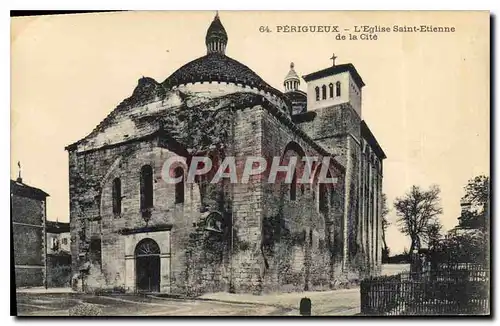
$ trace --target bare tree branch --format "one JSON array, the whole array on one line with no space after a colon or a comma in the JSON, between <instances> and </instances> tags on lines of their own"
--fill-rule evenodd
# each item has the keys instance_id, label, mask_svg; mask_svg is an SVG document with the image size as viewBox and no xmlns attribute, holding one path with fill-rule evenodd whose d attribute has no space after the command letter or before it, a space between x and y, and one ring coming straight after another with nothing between
<instances>
[{"instance_id":1,"label":"bare tree branch","mask_svg":"<svg viewBox=\"0 0 500 326\"><path fill-rule=\"evenodd\" d=\"M395 198L394 206L398 217L397 222L400 232L410 237L411 241L410 253L415 249L420 249L421 241L429 239L429 232L435 229L435 225L440 222L436 219L442 212L440 200L440 191L439 187L435 185L430 187L429 190L424 190L415 185L402 197Z\"/></svg>"}]
</instances>

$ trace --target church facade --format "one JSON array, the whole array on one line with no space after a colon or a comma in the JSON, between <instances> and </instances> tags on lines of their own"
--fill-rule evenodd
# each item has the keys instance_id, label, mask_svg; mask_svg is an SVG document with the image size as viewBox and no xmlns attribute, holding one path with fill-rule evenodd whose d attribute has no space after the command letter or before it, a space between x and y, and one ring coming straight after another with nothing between
<instances>
[{"instance_id":1,"label":"church facade","mask_svg":"<svg viewBox=\"0 0 500 326\"><path fill-rule=\"evenodd\" d=\"M384 153L362 117L361 95L364 82L352 64L339 64L301 77L307 84L307 93L299 89L301 81L292 63L281 91L269 85L251 69L225 54L228 36L217 14L206 33L206 55L185 64L161 83L146 77L141 78L131 96L123 101L86 137L68 146L72 268L74 274L84 275L84 282L104 288L121 288L129 292L158 292L196 295L207 292L226 291L260 293L264 291L296 291L333 288L339 283L377 274L381 265L381 202ZM284 163L298 157L291 182L278 178L272 184L260 176L252 176L249 182L231 182L227 179L211 183L217 164L205 175L196 176L193 182L186 182L191 159L196 156L205 156L218 163L229 157L236 157L236 167L249 157L278 158ZM304 157L318 157L320 163L313 165L311 182L299 183L296 176L305 169ZM162 176L165 162L174 157L185 158L167 172L183 181L173 184L166 182ZM319 175L322 165L333 182L328 184L320 181ZM324 157L331 157L325 164Z\"/></svg>"}]
</instances>

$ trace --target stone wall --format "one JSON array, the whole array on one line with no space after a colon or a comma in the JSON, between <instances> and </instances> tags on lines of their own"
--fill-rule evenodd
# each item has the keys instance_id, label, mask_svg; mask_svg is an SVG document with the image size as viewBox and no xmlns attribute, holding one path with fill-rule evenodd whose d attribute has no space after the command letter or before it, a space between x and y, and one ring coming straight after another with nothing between
<instances>
[{"instance_id":1,"label":"stone wall","mask_svg":"<svg viewBox=\"0 0 500 326\"><path fill-rule=\"evenodd\" d=\"M87 221L96 219L101 223L102 263L103 276L106 282L105 286L125 286L125 238L121 232L148 227L153 230L166 225L172 225L171 238L170 243L159 243L160 246L170 246L171 254L171 292L183 292L190 285L186 283L187 258L185 254L192 234L201 220L200 205L200 191L197 184L185 184L185 201L181 204L175 204L175 186L164 181L161 174L164 162L176 153L160 146L158 139L151 139L96 151L82 153L70 152L70 178L71 222L73 265L74 273L86 258L82 257L89 248L89 232L81 232L89 227ZM150 164L153 169L154 188L153 207L149 218L144 219L140 210L140 172L142 165ZM122 213L117 217L112 210L112 183L115 178L120 178L122 186ZM184 170L187 175L187 169L184 164Z\"/></svg>"},{"instance_id":2,"label":"stone wall","mask_svg":"<svg viewBox=\"0 0 500 326\"><path fill-rule=\"evenodd\" d=\"M232 196L231 200L232 222L234 226L233 243L231 253L230 269L232 270L231 291L260 293L262 289L262 277L263 258L260 250L262 221L262 188L259 178L252 178L245 184L241 182L229 185ZM262 117L266 111L261 105L234 111L234 120L232 124L231 137L234 141L228 145L227 153L236 157L237 174L240 180L246 159L251 156L259 156L262 150L263 132Z\"/></svg>"},{"instance_id":3,"label":"stone wall","mask_svg":"<svg viewBox=\"0 0 500 326\"><path fill-rule=\"evenodd\" d=\"M16 287L38 287L44 284L44 268L16 268L15 271Z\"/></svg>"},{"instance_id":4,"label":"stone wall","mask_svg":"<svg viewBox=\"0 0 500 326\"><path fill-rule=\"evenodd\" d=\"M45 201L41 200L24 197L14 195L11 197L12 209L12 218L13 222L16 222L29 224L43 226L45 218Z\"/></svg>"},{"instance_id":5,"label":"stone wall","mask_svg":"<svg viewBox=\"0 0 500 326\"><path fill-rule=\"evenodd\" d=\"M163 147L161 140L150 139L82 153L70 152L70 187L73 269L75 273L86 259L85 254L89 249L89 220L97 220L101 224L102 252L102 276L95 277L104 280L103 287L121 287L132 283L125 274L126 266L124 237L119 231L148 227L152 228L168 225L172 225L170 234L171 264L170 274L171 292L198 294L209 291L229 291L230 284L235 291L256 291L260 286L259 278L262 258L260 252L260 230L259 187L254 184L232 185L227 182L212 186L203 181L193 184L186 184L184 204L174 204L174 186L163 181L161 177L162 164L175 153ZM234 142L228 144L224 155L235 153L240 160L260 152L261 145L259 116L263 108L235 110L234 125ZM142 218L140 210L139 175L141 167L146 164L153 166L154 180L154 203L150 218L147 222ZM218 235L205 231L204 216L200 211L222 211L224 215L227 230L233 221L234 229L232 234ZM112 213L112 180L119 177L122 185L122 212L119 217Z\"/></svg>"},{"instance_id":6,"label":"stone wall","mask_svg":"<svg viewBox=\"0 0 500 326\"><path fill-rule=\"evenodd\" d=\"M321 108L314 110L313 118L302 122L297 125L312 138L335 155L337 160L345 167L346 171L344 219L347 226L344 236L349 240L345 242L344 253L347 258L343 268L353 274L360 272L364 275L375 275L378 269L381 253L380 235L381 236L380 206L382 175L382 167L379 159L374 157L374 152L361 135L361 130L360 126L361 120L359 116L349 103Z\"/></svg>"},{"instance_id":7,"label":"stone wall","mask_svg":"<svg viewBox=\"0 0 500 326\"><path fill-rule=\"evenodd\" d=\"M168 232L168 237L158 238L163 264L169 263L168 271L162 268L161 291L194 295L216 291L250 292L325 289L347 280L349 271L359 268L357 258L364 248L361 237L363 222L358 219L359 173L359 117L348 104L318 110L316 119L299 124L301 131L278 109L268 103L246 107L231 106L232 115L226 116L229 136L221 147L205 154L215 155L220 163L225 156L235 156L238 178L242 175L245 160L250 156L263 156L269 159L267 171L261 176L252 177L250 183L231 184L228 180L213 185L203 178L197 178L194 184L185 183L185 203L175 204L175 186L162 180L163 163L169 158L178 155L180 149L164 135L158 134L86 151L83 147L69 149L69 160L72 264L74 274L89 259L90 241L98 237L101 243L102 272L94 268L94 283L103 287L123 287L128 291L134 291L135 282L131 267L134 257L130 249L142 239L157 231ZM335 162L330 162L329 171L338 182L326 191L320 191L318 182L297 184L296 199L290 199L290 185L280 181L270 184L267 179L272 157L288 157L299 154L322 158L328 152L335 153ZM140 170L146 163L153 169L153 207L146 219L142 216L140 204ZM112 186L114 178L120 178L123 199L121 214L112 213ZM221 213L222 229L221 233L206 231L205 216L214 210ZM319 199L324 193L327 205L320 209ZM317 144L311 142L303 131L316 140ZM186 174L187 166L181 164ZM126 239L135 239L128 244Z\"/></svg>"},{"instance_id":8,"label":"stone wall","mask_svg":"<svg viewBox=\"0 0 500 326\"><path fill-rule=\"evenodd\" d=\"M15 270L16 282L16 287L33 286L42 286L45 281L45 246L44 233L45 211L45 201L13 195L11 197L13 240Z\"/></svg>"},{"instance_id":9,"label":"stone wall","mask_svg":"<svg viewBox=\"0 0 500 326\"><path fill-rule=\"evenodd\" d=\"M320 194L317 183L297 184L296 199L290 199L290 185L278 176L276 184L263 183L263 253L265 257L264 280L265 290L272 291L276 290L285 291L301 291L313 288L328 288L337 281L343 278L340 264L342 260L343 226L343 175L337 167L330 166L333 176L338 178L338 183L334 188L334 199L328 201L328 211L320 212L318 206L318 199ZM279 121L277 117L266 111L262 118L263 139L262 152L266 158L281 157L285 160L291 156L302 156L301 152L309 156L315 156L322 160L322 155L312 148L308 142L290 127Z\"/></svg>"}]
</instances>

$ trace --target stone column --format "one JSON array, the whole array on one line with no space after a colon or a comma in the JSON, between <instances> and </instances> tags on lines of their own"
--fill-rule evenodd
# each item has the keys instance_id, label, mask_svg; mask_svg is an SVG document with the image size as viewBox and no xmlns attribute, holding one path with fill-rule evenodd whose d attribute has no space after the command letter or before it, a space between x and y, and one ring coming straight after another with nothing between
<instances>
[{"instance_id":1,"label":"stone column","mask_svg":"<svg viewBox=\"0 0 500 326\"><path fill-rule=\"evenodd\" d=\"M381 270L382 262L382 231L383 233L382 224L382 215L381 217L382 209L382 179L383 181L382 174L382 167L381 163L379 163L378 176L379 183L378 184L378 193L380 197L379 204L379 233L379 254L380 252L379 263L380 268Z\"/></svg>"},{"instance_id":2,"label":"stone column","mask_svg":"<svg viewBox=\"0 0 500 326\"><path fill-rule=\"evenodd\" d=\"M376 259L377 243L376 239L377 235L377 226L376 228L377 222L377 187L376 182L377 178L377 174L375 165L373 161L373 155L371 160L372 182L371 186L372 194L372 204L371 202L372 208L371 220L372 226L372 257L371 264L373 269L376 270Z\"/></svg>"},{"instance_id":3,"label":"stone column","mask_svg":"<svg viewBox=\"0 0 500 326\"><path fill-rule=\"evenodd\" d=\"M135 292L135 257L132 255L129 255L125 256L125 287L128 293L129 292Z\"/></svg>"},{"instance_id":4,"label":"stone column","mask_svg":"<svg viewBox=\"0 0 500 326\"><path fill-rule=\"evenodd\" d=\"M171 255L170 253L160 254L160 292L163 293L169 293L171 292L170 281L170 263Z\"/></svg>"},{"instance_id":5,"label":"stone column","mask_svg":"<svg viewBox=\"0 0 500 326\"><path fill-rule=\"evenodd\" d=\"M363 201L365 226L364 224L365 240L365 268L369 268L370 250L370 234L369 227L370 229L369 220L369 184L370 174L368 158L368 154L369 153L365 152L364 159L364 181L363 179L364 186Z\"/></svg>"},{"instance_id":6,"label":"stone column","mask_svg":"<svg viewBox=\"0 0 500 326\"><path fill-rule=\"evenodd\" d=\"M363 148L364 144L362 143L360 147L359 163L358 170L359 168L358 181L358 202L359 208L358 212L359 216L359 230L360 238L359 240L361 245L362 259L364 260L366 253L365 238L366 238L364 233L365 231L364 208L364 199L363 201L364 195L364 157Z\"/></svg>"},{"instance_id":7,"label":"stone column","mask_svg":"<svg viewBox=\"0 0 500 326\"><path fill-rule=\"evenodd\" d=\"M375 243L374 248L374 265L376 273L378 270L379 263L378 263L380 255L379 248L380 244L379 235L380 231L379 229L380 211L379 206L380 196L378 190L378 184L379 182L377 165L375 161L374 168L374 224L374 239Z\"/></svg>"},{"instance_id":8,"label":"stone column","mask_svg":"<svg viewBox=\"0 0 500 326\"><path fill-rule=\"evenodd\" d=\"M347 158L345 180L345 190L344 199L345 197L344 206L344 216L343 253L342 268L345 272L347 266L347 262L349 258L348 255L349 231L351 224L349 223L350 207L351 200L350 195L350 188L352 175L351 140L348 136L346 142L346 147Z\"/></svg>"},{"instance_id":9,"label":"stone column","mask_svg":"<svg viewBox=\"0 0 500 326\"><path fill-rule=\"evenodd\" d=\"M373 202L372 198L373 194L373 171L371 159L371 150L369 150L367 159L368 163L369 178L368 181L368 199L367 197L368 203L368 232L369 240L368 238L369 254L369 258L368 265L369 263L370 272L371 274L373 267Z\"/></svg>"}]
</instances>

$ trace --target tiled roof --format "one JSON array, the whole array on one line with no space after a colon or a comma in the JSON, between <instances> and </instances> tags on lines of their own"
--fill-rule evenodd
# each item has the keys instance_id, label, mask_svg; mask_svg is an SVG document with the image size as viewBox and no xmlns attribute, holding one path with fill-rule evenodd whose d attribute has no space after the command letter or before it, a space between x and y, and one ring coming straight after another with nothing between
<instances>
[{"instance_id":1,"label":"tiled roof","mask_svg":"<svg viewBox=\"0 0 500 326\"><path fill-rule=\"evenodd\" d=\"M46 220L46 232L51 233L61 233L70 232L70 224L68 223L53 221Z\"/></svg>"},{"instance_id":2,"label":"tiled roof","mask_svg":"<svg viewBox=\"0 0 500 326\"><path fill-rule=\"evenodd\" d=\"M328 76L348 71L352 76L358 87L361 88L365 85L361 77L355 68L351 63L343 64L337 65L318 71L303 76L303 79L307 82Z\"/></svg>"},{"instance_id":3,"label":"tiled roof","mask_svg":"<svg viewBox=\"0 0 500 326\"><path fill-rule=\"evenodd\" d=\"M305 92L298 90L294 91L292 91L284 93L284 94L292 103L295 102L307 102L307 96Z\"/></svg>"},{"instance_id":4,"label":"tiled roof","mask_svg":"<svg viewBox=\"0 0 500 326\"><path fill-rule=\"evenodd\" d=\"M44 200L49 194L38 188L32 187L24 183L18 181L10 180L11 192L13 194L18 196L31 198Z\"/></svg>"},{"instance_id":5,"label":"tiled roof","mask_svg":"<svg viewBox=\"0 0 500 326\"><path fill-rule=\"evenodd\" d=\"M103 130L104 127L108 125L110 121L123 112L135 107L154 102L156 100L165 99L167 91L162 85L152 78L148 77L143 77L138 80L138 84L135 88L131 96L125 99L94 128L90 134L83 138L69 145L64 148L67 150L72 148L84 140L94 136Z\"/></svg>"},{"instance_id":6,"label":"tiled roof","mask_svg":"<svg viewBox=\"0 0 500 326\"><path fill-rule=\"evenodd\" d=\"M211 53L196 59L184 65L176 71L162 83L167 88L189 83L202 82L228 82L245 85L269 92L278 96L282 96L281 92L267 84L266 82L247 66L221 53Z\"/></svg>"}]
</instances>

